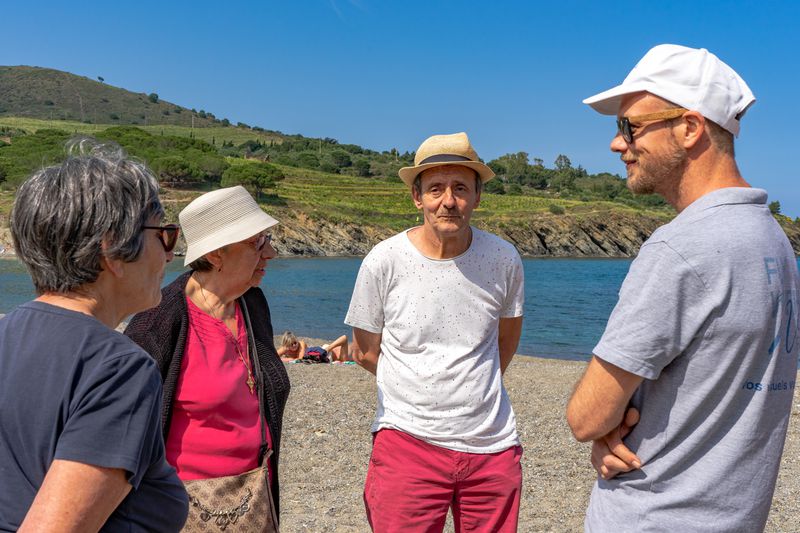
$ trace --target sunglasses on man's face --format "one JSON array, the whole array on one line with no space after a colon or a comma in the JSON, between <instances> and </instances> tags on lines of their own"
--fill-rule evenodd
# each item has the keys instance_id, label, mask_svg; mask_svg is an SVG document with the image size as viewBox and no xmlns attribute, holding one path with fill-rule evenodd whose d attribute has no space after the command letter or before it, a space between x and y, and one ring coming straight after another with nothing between
<instances>
[{"instance_id":1,"label":"sunglasses on man's face","mask_svg":"<svg viewBox=\"0 0 800 533\"><path fill-rule=\"evenodd\" d=\"M628 117L620 117L616 120L618 132L628 144L633 143L633 132L632 127L642 126L646 123L653 123L675 119L685 114L689 110L682 108L676 108L664 111L641 115Z\"/></svg>"},{"instance_id":2,"label":"sunglasses on man's face","mask_svg":"<svg viewBox=\"0 0 800 533\"><path fill-rule=\"evenodd\" d=\"M159 231L159 238L166 253L170 252L175 248L180 232L180 227L176 224L170 224L163 226L143 226L143 229L151 229Z\"/></svg>"}]
</instances>

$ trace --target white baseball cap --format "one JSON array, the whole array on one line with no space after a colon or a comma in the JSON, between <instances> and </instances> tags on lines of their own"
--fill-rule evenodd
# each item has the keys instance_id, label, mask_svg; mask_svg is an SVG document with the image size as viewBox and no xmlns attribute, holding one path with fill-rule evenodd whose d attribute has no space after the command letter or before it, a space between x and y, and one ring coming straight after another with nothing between
<instances>
[{"instance_id":1,"label":"white baseball cap","mask_svg":"<svg viewBox=\"0 0 800 533\"><path fill-rule=\"evenodd\" d=\"M745 82L735 71L706 49L697 49L671 44L664 44L652 47L637 64L620 85L586 99L582 101L603 114L614 115L618 113L622 97L627 94L645 91L688 109L696 111L737 136L740 128L740 120L746 111L755 101L755 97Z\"/></svg>"},{"instance_id":2,"label":"white baseball cap","mask_svg":"<svg viewBox=\"0 0 800 533\"><path fill-rule=\"evenodd\" d=\"M213 191L200 196L188 204L179 214L181 229L187 244L187 248L184 263L185 267L207 253L221 248L226 245L241 241L253 236L277 224L278 221L263 211L249 193L241 185Z\"/></svg>"}]
</instances>

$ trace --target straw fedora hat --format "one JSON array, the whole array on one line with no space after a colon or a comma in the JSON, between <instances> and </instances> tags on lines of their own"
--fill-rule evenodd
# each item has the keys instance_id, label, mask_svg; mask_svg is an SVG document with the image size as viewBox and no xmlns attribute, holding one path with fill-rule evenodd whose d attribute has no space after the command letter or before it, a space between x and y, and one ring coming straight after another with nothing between
<instances>
[{"instance_id":1,"label":"straw fedora hat","mask_svg":"<svg viewBox=\"0 0 800 533\"><path fill-rule=\"evenodd\" d=\"M453 165L465 166L476 171L481 178L483 183L493 178L495 174L489 167L480 161L476 152L472 146L466 133L462 132L454 134L431 136L420 145L416 153L413 167L404 167L399 170L399 177L411 188L415 179L422 171L436 166Z\"/></svg>"},{"instance_id":2,"label":"straw fedora hat","mask_svg":"<svg viewBox=\"0 0 800 533\"><path fill-rule=\"evenodd\" d=\"M200 196L188 204L179 214L180 226L187 244L187 248L184 263L185 267L207 253L218 249L226 245L241 241L253 236L277 224L277 220L264 212L243 186L234 186L213 191Z\"/></svg>"}]
</instances>

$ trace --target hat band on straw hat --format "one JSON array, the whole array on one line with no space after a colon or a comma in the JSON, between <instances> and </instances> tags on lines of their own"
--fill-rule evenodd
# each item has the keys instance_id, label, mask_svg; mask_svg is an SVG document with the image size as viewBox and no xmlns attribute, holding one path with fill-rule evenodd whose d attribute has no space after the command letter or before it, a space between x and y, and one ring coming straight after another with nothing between
<instances>
[{"instance_id":1,"label":"hat band on straw hat","mask_svg":"<svg viewBox=\"0 0 800 533\"><path fill-rule=\"evenodd\" d=\"M437 154L428 157L416 165L417 166L425 164L434 163L461 162L469 161L474 163L475 161L467 157L458 155L450 154Z\"/></svg>"}]
</instances>

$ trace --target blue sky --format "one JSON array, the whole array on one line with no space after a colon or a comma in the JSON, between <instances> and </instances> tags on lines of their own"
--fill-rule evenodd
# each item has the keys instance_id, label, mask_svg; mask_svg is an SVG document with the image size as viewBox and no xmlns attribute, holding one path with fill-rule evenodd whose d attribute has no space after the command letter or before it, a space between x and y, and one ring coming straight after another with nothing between
<instances>
[{"instance_id":1,"label":"blue sky","mask_svg":"<svg viewBox=\"0 0 800 533\"><path fill-rule=\"evenodd\" d=\"M235 2L92 2L70 3L41 0L35 3L3 2L1 65L34 65L65 70L139 92L155 92L169 102L213 112L216 116L289 133L332 138L380 150L414 150L428 134L467 131L482 157L488 160L509 152L525 151L550 165L561 152L592 172L625 172L620 161L607 149L614 131L613 119L592 112L580 100L619 83L643 54L655 44L672 43L708 48L739 72L758 98L743 121L736 157L746 179L780 201L785 215L800 216L799 166L792 155L798 153L800 110L796 94L800 87L800 2L675 1L667 2L517 2L330 0Z\"/></svg>"}]
</instances>

